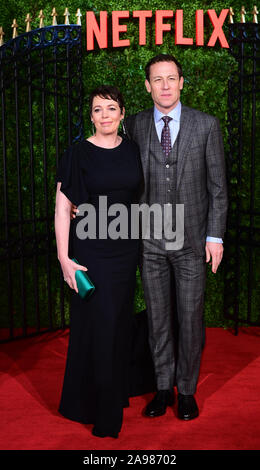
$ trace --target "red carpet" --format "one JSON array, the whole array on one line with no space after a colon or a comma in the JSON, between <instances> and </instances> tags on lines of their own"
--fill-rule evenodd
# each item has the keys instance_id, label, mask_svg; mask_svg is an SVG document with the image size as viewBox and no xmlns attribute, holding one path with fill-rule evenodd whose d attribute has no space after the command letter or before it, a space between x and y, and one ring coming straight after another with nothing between
<instances>
[{"instance_id":1,"label":"red carpet","mask_svg":"<svg viewBox=\"0 0 260 470\"><path fill-rule=\"evenodd\" d=\"M102 440L91 435L91 426L82 425L65 419L57 413L63 377L69 332L48 333L40 336L1 345L0 364L1 368L0 389L1 416L0 439L0 448L6 450L48 450L74 450L124 449L131 450L188 450L260 450L260 328L242 328L236 338L230 331L216 328L207 328L206 344L203 356L200 379L196 396L200 410L200 416L192 422L182 422L176 418L176 404L173 409L168 408L165 416L154 419L142 417L142 411L152 395L148 394L130 399L130 407L125 410L123 427L119 439L106 438Z\"/></svg>"}]
</instances>

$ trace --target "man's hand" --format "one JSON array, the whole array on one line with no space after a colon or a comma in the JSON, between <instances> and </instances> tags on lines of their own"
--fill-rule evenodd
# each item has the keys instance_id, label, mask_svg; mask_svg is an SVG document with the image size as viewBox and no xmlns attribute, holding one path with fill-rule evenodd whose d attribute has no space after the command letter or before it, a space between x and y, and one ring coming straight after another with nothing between
<instances>
[{"instance_id":1,"label":"man's hand","mask_svg":"<svg viewBox=\"0 0 260 470\"><path fill-rule=\"evenodd\" d=\"M223 256L223 252L224 248L222 243L208 242L206 242L206 248L205 246L206 254L206 263L210 262L212 266L212 272L215 274L221 261Z\"/></svg>"},{"instance_id":2,"label":"man's hand","mask_svg":"<svg viewBox=\"0 0 260 470\"><path fill-rule=\"evenodd\" d=\"M72 204L71 203L71 207L70 218L72 219L76 217L76 213L79 212L77 208L77 206L76 206Z\"/></svg>"}]
</instances>

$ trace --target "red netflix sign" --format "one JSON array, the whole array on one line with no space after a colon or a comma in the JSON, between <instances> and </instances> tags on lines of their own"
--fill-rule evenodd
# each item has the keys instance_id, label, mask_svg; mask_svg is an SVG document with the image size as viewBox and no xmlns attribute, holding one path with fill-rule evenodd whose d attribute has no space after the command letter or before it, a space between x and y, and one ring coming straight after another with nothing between
<instances>
[{"instance_id":1,"label":"red netflix sign","mask_svg":"<svg viewBox=\"0 0 260 470\"><path fill-rule=\"evenodd\" d=\"M96 40L99 48L108 48L108 15L107 11L100 11L99 24L93 11L86 11L86 36L87 50L94 50L94 37ZM190 45L205 46L204 35L204 10L196 10L195 17L196 36L195 40L191 37L183 37L183 10L175 10L175 45ZM212 48L216 43L218 39L222 48L230 48L222 28L228 13L230 9L223 9L218 17L214 9L209 9L207 12L213 27L213 31L206 45ZM120 38L121 33L127 33L127 24L120 24L120 20L127 20L130 16L129 10L123 11L112 11L112 47L125 47L130 46L130 39L126 39ZM166 20L174 17L174 10L157 10L155 13L155 44L159 45L163 44L163 33L171 31L172 25ZM146 25L147 19L153 16L152 10L137 10L132 13L133 18L139 18L139 45L146 45Z\"/></svg>"}]
</instances>

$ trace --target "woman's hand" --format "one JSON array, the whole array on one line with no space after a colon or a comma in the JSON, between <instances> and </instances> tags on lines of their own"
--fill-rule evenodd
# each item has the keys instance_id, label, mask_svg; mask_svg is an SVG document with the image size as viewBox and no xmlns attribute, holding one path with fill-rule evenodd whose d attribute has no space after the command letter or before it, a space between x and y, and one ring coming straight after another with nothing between
<instances>
[{"instance_id":1,"label":"woman's hand","mask_svg":"<svg viewBox=\"0 0 260 470\"><path fill-rule=\"evenodd\" d=\"M77 206L72 204L71 206L71 210L70 215L71 220L75 218L76 217L76 213L80 211L77 209Z\"/></svg>"},{"instance_id":2,"label":"woman's hand","mask_svg":"<svg viewBox=\"0 0 260 470\"><path fill-rule=\"evenodd\" d=\"M87 271L88 269L84 266L80 265L69 258L65 258L65 259L60 260L60 262L65 282L69 285L69 287L73 289L78 293L78 290L75 275L75 271L78 270Z\"/></svg>"}]
</instances>

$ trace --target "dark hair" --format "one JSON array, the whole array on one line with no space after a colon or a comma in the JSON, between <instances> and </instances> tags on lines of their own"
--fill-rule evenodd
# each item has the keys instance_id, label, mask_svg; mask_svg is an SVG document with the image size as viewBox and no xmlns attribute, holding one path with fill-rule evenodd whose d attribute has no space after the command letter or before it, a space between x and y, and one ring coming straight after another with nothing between
<instances>
[{"instance_id":1,"label":"dark hair","mask_svg":"<svg viewBox=\"0 0 260 470\"><path fill-rule=\"evenodd\" d=\"M116 101L120 107L121 113L123 113L124 103L123 97L119 89L114 86L106 85L101 85L93 90L90 95L89 99L89 103L90 113L91 115L92 109L93 101L96 96L98 96L105 99L110 99Z\"/></svg>"},{"instance_id":2,"label":"dark hair","mask_svg":"<svg viewBox=\"0 0 260 470\"><path fill-rule=\"evenodd\" d=\"M174 62L176 65L178 70L179 78L183 76L182 66L174 56L169 54L163 54L161 53L151 59L150 60L145 67L145 72L146 78L149 82L150 80L150 67L154 64L160 62Z\"/></svg>"}]
</instances>

